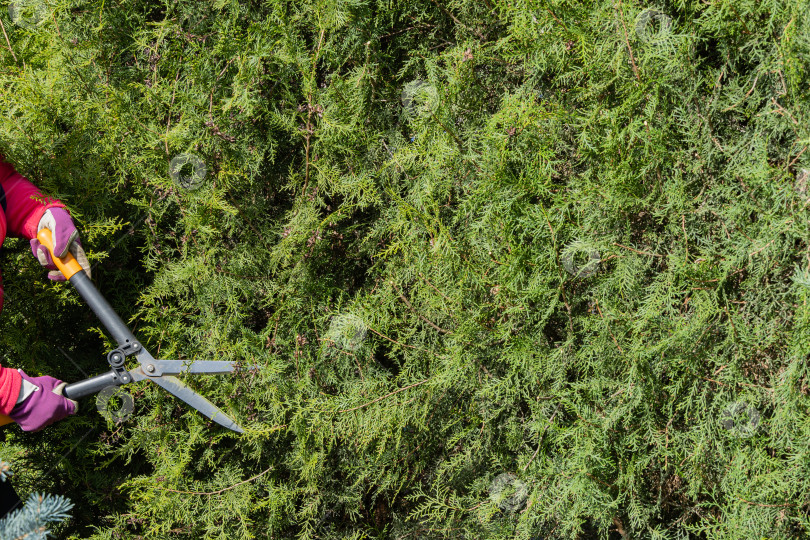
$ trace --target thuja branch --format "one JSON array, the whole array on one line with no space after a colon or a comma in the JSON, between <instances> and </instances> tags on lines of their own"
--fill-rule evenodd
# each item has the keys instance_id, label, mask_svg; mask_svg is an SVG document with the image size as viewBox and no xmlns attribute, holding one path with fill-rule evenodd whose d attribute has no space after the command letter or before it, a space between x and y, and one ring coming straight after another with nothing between
<instances>
[{"instance_id":1,"label":"thuja branch","mask_svg":"<svg viewBox=\"0 0 810 540\"><path fill-rule=\"evenodd\" d=\"M427 382L433 378L431 377L418 382L391 392L385 395L363 404L349 409L345 409L334 411L334 412L339 413L351 412L357 410L361 409L378 402L389 397L399 393L412 388L417 387ZM332 412L327 410L321 410L318 412Z\"/></svg>"},{"instance_id":2,"label":"thuja branch","mask_svg":"<svg viewBox=\"0 0 810 540\"><path fill-rule=\"evenodd\" d=\"M398 296L414 314L416 314L421 320L425 322L433 328L438 331L445 334L450 334L453 333L440 327L426 318L415 310L415 309L409 301L403 294L397 286L392 280L391 285L396 289Z\"/></svg>"},{"instance_id":3,"label":"thuja branch","mask_svg":"<svg viewBox=\"0 0 810 540\"><path fill-rule=\"evenodd\" d=\"M227 487L214 491L202 492L204 491L191 491L177 490L160 486L149 486L154 489L182 494L201 495L207 495L205 496L216 495L228 491L257 479L274 469L274 467L272 466L264 471L252 477Z\"/></svg>"}]
</instances>

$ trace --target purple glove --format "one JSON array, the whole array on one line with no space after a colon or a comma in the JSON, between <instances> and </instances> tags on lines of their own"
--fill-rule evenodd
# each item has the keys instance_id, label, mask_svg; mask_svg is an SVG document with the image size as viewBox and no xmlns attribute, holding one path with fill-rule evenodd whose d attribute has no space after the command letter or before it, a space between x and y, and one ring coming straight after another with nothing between
<instances>
[{"instance_id":1,"label":"purple glove","mask_svg":"<svg viewBox=\"0 0 810 540\"><path fill-rule=\"evenodd\" d=\"M89 277L91 272L88 260L79 240L79 233L67 211L63 208L54 207L47 210L42 217L38 225L37 232L45 228L52 231L54 243L54 252L57 257L62 258L66 256L68 252L72 253ZM35 238L30 241L32 252L42 266L50 270L48 278L55 281L65 281L64 277L55 265L47 248Z\"/></svg>"},{"instance_id":2,"label":"purple glove","mask_svg":"<svg viewBox=\"0 0 810 540\"><path fill-rule=\"evenodd\" d=\"M77 408L77 403L62 396L62 391L66 383L50 376L30 377L22 370L18 370L23 380L35 387L34 391L21 402L16 404L9 415L24 431L37 431L48 425L76 412Z\"/></svg>"}]
</instances>

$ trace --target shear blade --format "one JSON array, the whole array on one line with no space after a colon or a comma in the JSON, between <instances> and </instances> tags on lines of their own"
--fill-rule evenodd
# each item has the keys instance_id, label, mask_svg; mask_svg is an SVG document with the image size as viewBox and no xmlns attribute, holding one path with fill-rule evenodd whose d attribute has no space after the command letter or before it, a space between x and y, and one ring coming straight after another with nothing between
<instances>
[{"instance_id":1,"label":"shear blade","mask_svg":"<svg viewBox=\"0 0 810 540\"><path fill-rule=\"evenodd\" d=\"M150 378L150 380L215 422L238 433L244 433L244 431L234 420L205 398L197 393L176 377L170 375L166 376Z\"/></svg>"},{"instance_id":2,"label":"shear blade","mask_svg":"<svg viewBox=\"0 0 810 540\"><path fill-rule=\"evenodd\" d=\"M179 360L157 360L153 362L148 362L148 364L153 365L156 370L163 374L198 373L205 373L212 374L233 372L235 368L235 362L227 361L209 361L205 360L201 361Z\"/></svg>"}]
</instances>

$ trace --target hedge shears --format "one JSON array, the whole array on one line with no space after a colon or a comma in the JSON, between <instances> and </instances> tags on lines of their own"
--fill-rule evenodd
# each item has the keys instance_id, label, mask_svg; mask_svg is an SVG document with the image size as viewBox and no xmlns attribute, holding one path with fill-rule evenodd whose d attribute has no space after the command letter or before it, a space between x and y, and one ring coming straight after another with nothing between
<instances>
[{"instance_id":1,"label":"hedge shears","mask_svg":"<svg viewBox=\"0 0 810 540\"><path fill-rule=\"evenodd\" d=\"M215 422L238 433L243 433L243 429L231 418L212 403L194 391L174 375L181 374L212 374L234 372L236 365L232 361L200 361L155 359L137 339L93 284L76 259L69 252L63 259L54 256L52 232L44 227L37 235L39 242L48 249L56 266L79 293L119 346L107 354L107 360L111 368L109 372L64 386L63 396L74 400L100 392L109 387L117 387L136 382L147 380L159 386ZM140 364L134 370L127 370L125 366L127 356L134 356ZM0 415L0 426L14 422L9 416Z\"/></svg>"}]
</instances>

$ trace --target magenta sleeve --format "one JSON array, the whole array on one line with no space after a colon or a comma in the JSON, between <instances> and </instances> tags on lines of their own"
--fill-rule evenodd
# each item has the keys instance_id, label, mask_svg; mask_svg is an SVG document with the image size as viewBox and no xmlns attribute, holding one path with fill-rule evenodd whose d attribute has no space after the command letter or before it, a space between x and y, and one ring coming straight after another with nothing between
<instances>
[{"instance_id":1,"label":"magenta sleeve","mask_svg":"<svg viewBox=\"0 0 810 540\"><path fill-rule=\"evenodd\" d=\"M0 155L0 195L0 199L6 218L8 235L32 239L36 237L38 223L45 211L52 207L65 207L60 201L45 196L30 182L16 171L10 164L4 162Z\"/></svg>"}]
</instances>

